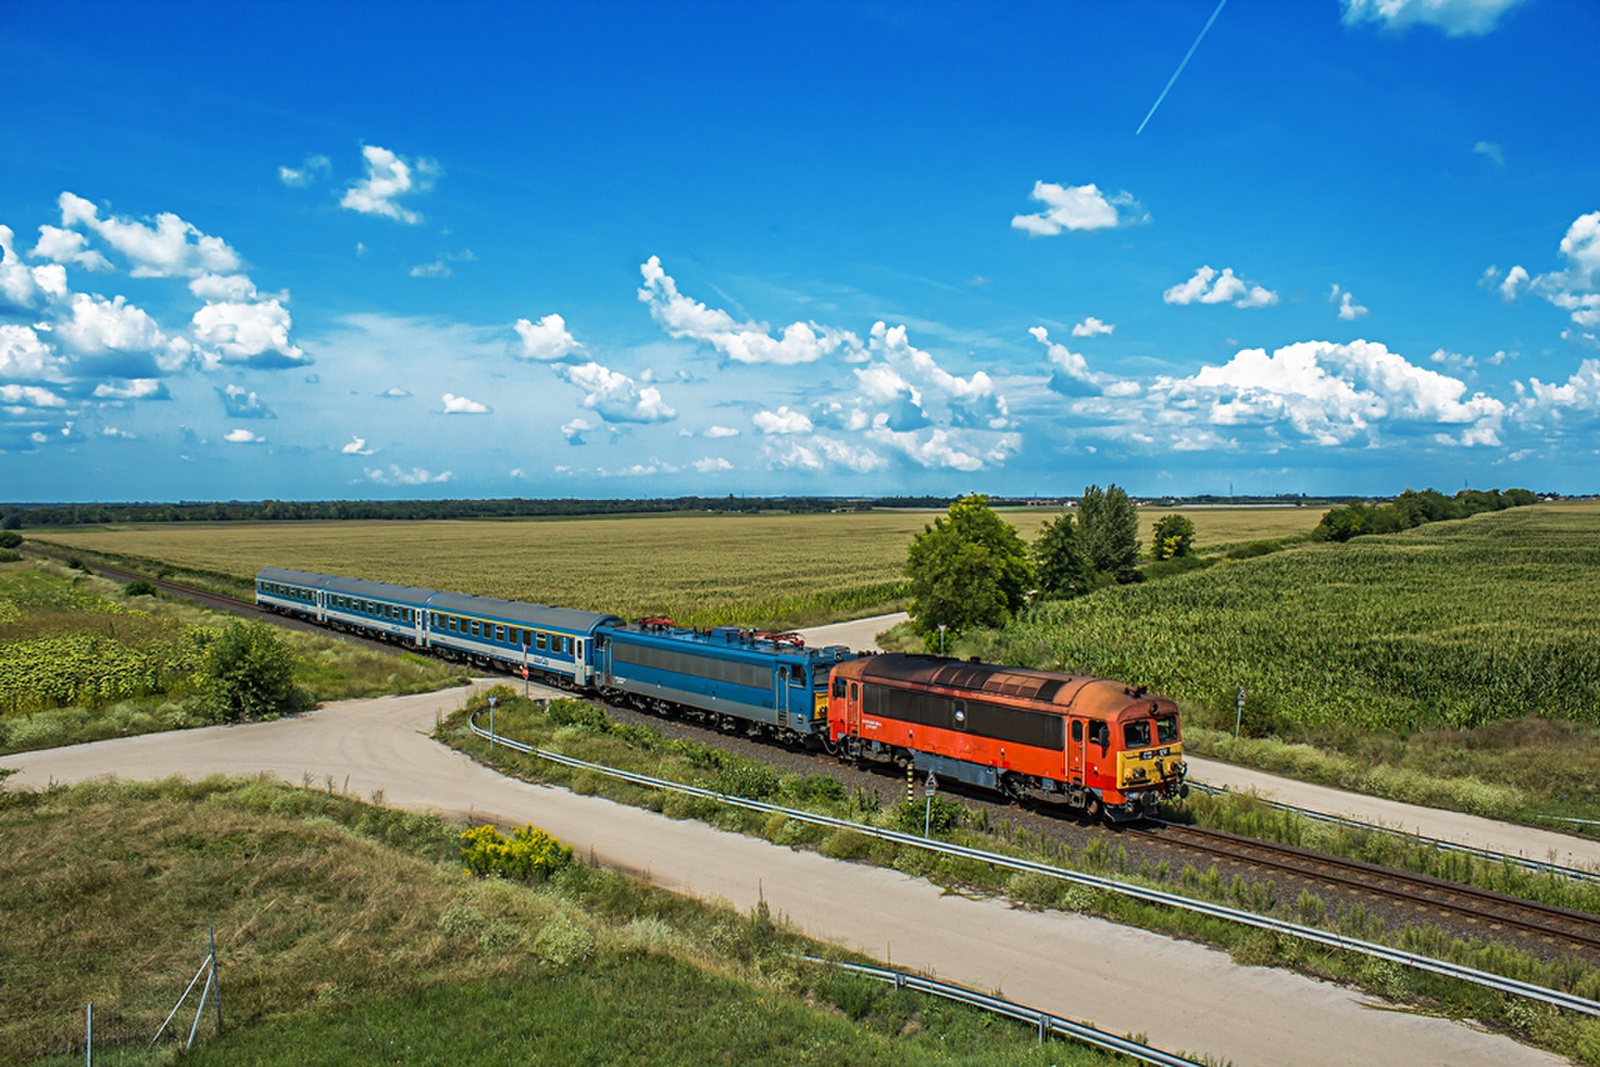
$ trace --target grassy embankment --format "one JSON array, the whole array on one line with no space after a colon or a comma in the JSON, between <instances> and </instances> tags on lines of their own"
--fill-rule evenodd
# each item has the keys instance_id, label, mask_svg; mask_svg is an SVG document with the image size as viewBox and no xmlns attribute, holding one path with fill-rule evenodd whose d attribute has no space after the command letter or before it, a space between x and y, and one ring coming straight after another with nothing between
<instances>
[{"instance_id":1,"label":"grassy embankment","mask_svg":"<svg viewBox=\"0 0 1600 1067\"><path fill-rule=\"evenodd\" d=\"M1600 505L1583 503L1522 508L1337 544L1308 544L1147 584L1105 589L1075 601L1044 604L1002 632L978 635L954 650L1009 662L1111 677L1142 684L1180 700L1191 751L1377 795L1499 817L1600 816ZM1243 739L1232 738L1236 692L1247 690Z\"/></svg>"},{"instance_id":2,"label":"grassy embankment","mask_svg":"<svg viewBox=\"0 0 1600 1067\"><path fill-rule=\"evenodd\" d=\"M226 1032L217 1038L209 1008L191 1064L458 1063L685 1064L768 1062L826 1064L1102 1064L1114 1061L1068 1044L1037 1045L1030 1029L796 960L800 952L823 952L759 909L749 915L655 890L618 873L574 865L540 886L470 878L461 869L458 830L438 820L268 780L217 778L201 782L97 783L40 792L0 792L0 972L0 1062L82 1063L83 1004L95 1003L98 1064L169 1064L180 1060L171 1047L143 1049L203 958L207 923L217 930Z\"/></svg>"},{"instance_id":3,"label":"grassy embankment","mask_svg":"<svg viewBox=\"0 0 1600 1067\"><path fill-rule=\"evenodd\" d=\"M0 563L0 752L25 750L196 725L200 722L184 702L196 691L205 642L234 620L185 603L154 596L129 596L119 584L52 564ZM412 655L391 656L330 638L292 631L280 631L295 653L295 683L313 701L427 691L458 683L461 673L434 660Z\"/></svg>"},{"instance_id":4,"label":"grassy embankment","mask_svg":"<svg viewBox=\"0 0 1600 1067\"><path fill-rule=\"evenodd\" d=\"M263 566L275 565L616 613L627 618L664 614L690 625L733 624L777 628L816 625L904 608L906 545L934 516L932 512L878 512L809 515L702 515L511 521L139 525L76 531L41 530L32 541L128 562L154 573L166 566L183 578L227 584L238 595L248 595L250 578ZM1189 509L1203 548L1305 535L1320 518L1313 508ZM1004 514L1030 539L1055 511L1016 508ZM1146 509L1146 527L1155 522L1154 509Z\"/></svg>"},{"instance_id":5,"label":"grassy embankment","mask_svg":"<svg viewBox=\"0 0 1600 1067\"><path fill-rule=\"evenodd\" d=\"M826 856L890 867L965 892L1003 893L1025 906L1079 911L1226 948L1243 965L1280 965L1322 978L1357 984L1375 993L1443 1015L1489 1021L1588 1063L1600 1064L1600 1021L1570 1018L1469 986L1189 913L1144 904L1121 896L1073 886L1043 874L1018 874L880 841L852 830L837 830L720 805L712 801L640 787L488 745L466 728L466 716L486 708L487 694L478 694L442 724L437 737L508 774L597 794L679 818L693 818L790 847L813 847ZM1272 881L1222 880L1217 869L1131 863L1125 849L1095 838L1079 850L1006 824L992 826L986 809L970 809L942 794L933 808L934 835L965 845L1018 855L1167 889L1397 946L1542 984L1600 997L1600 975L1581 961L1545 962L1494 942L1464 942L1432 926L1392 929L1359 906L1331 905L1315 894L1280 895ZM496 725L501 734L589 761L864 823L921 833L925 809L920 802L882 807L877 794L848 794L833 778L789 774L699 743L665 739L651 727L619 724L588 703L560 699L544 709L502 686ZM1585 910L1600 909L1600 890L1455 855L1415 850L1392 860L1414 863L1433 874ZM1212 802L1211 816L1235 820L1274 818L1244 797Z\"/></svg>"}]
</instances>

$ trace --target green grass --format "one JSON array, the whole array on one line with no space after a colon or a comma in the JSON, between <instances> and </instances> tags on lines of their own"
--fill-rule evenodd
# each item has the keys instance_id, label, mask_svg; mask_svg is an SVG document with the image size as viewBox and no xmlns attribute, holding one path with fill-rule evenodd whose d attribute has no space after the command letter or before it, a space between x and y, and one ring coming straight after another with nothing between
<instances>
[{"instance_id":1,"label":"green grass","mask_svg":"<svg viewBox=\"0 0 1600 1067\"><path fill-rule=\"evenodd\" d=\"M118 584L50 564L0 564L0 752L34 749L197 725L184 703L197 689L203 642L233 620L186 603L150 596L128 597ZM315 701L429 691L463 681L461 671L413 654L389 655L328 637L286 630L279 632L296 654L295 684Z\"/></svg>"},{"instance_id":2,"label":"green grass","mask_svg":"<svg viewBox=\"0 0 1600 1067\"><path fill-rule=\"evenodd\" d=\"M872 863L931 880L956 891L1004 894L1025 905L1080 911L1225 948L1249 965L1279 965L1331 980L1356 983L1377 993L1454 1017L1497 1020L1547 1046L1600 1063L1600 1022L1522 1017L1524 1005L1476 987L1401 969L1380 967L1363 957L1311 948L1293 939L1261 934L1223 920L1147 904L1036 874L1015 874L980 863L887 843L853 830L830 830L775 814L764 815L685 795L661 792L490 745L466 728L467 717L486 708L487 694L477 694L441 724L436 736L499 770L526 779L559 785L794 847L808 847L834 858ZM935 835L954 842L1153 886L1385 943L1600 999L1600 973L1577 961L1550 963L1496 942L1463 941L1430 925L1392 929L1358 905L1334 907L1309 892L1293 900L1280 895L1271 880L1223 880L1216 868L1131 866L1126 850L1095 837L1079 850L1006 824L991 825L987 809L972 809L940 797L949 830ZM877 793L848 793L830 778L790 774L692 741L666 739L648 725L619 724L591 705L560 699L543 708L500 686L496 728L505 736L596 763L873 825L920 832L924 808L918 803L883 806ZM1600 896L1590 887L1537 877L1427 850L1395 848L1354 835L1324 838L1302 820L1265 815L1244 797L1196 804L1196 821L1331 848L1344 854L1377 856L1422 871L1580 908L1600 907Z\"/></svg>"},{"instance_id":3,"label":"green grass","mask_svg":"<svg viewBox=\"0 0 1600 1067\"><path fill-rule=\"evenodd\" d=\"M537 886L471 878L460 870L458 831L434 817L399 812L329 792L294 788L270 780L213 778L201 782L97 783L42 792L0 793L0 907L7 920L0 929L0 1062L82 1063L83 1004L96 1004L97 1064L168 1064L173 1050L143 1048L203 957L206 923L216 926L227 1029L219 1038L208 1014L193 1063L709 1063L781 1062L863 1064L1101 1064L1115 1061L1063 1043L1038 1047L1030 1030L966 1009L801 962L800 953L823 951L759 909L749 914L658 891L619 873L577 866Z\"/></svg>"}]
</instances>

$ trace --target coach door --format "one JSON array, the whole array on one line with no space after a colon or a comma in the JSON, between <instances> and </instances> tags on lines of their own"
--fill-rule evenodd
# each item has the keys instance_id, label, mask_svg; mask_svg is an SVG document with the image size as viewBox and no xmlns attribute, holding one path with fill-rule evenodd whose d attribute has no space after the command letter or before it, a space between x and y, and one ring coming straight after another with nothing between
<instances>
[{"instance_id":1,"label":"coach door","mask_svg":"<svg viewBox=\"0 0 1600 1067\"><path fill-rule=\"evenodd\" d=\"M789 721L788 716L789 710L790 667L786 665L779 665L776 676L774 706L777 714L776 722L786 725Z\"/></svg>"},{"instance_id":2,"label":"coach door","mask_svg":"<svg viewBox=\"0 0 1600 1067\"><path fill-rule=\"evenodd\" d=\"M1067 746L1068 758L1067 775L1069 784L1080 785L1084 783L1084 770L1087 741L1087 733L1084 720L1072 717L1069 728L1069 740Z\"/></svg>"}]
</instances>

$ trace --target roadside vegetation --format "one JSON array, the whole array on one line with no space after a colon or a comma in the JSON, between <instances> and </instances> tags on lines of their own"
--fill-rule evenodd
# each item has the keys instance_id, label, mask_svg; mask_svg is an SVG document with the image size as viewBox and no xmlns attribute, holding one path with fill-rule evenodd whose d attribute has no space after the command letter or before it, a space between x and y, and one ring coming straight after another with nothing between
<instances>
[{"instance_id":1,"label":"roadside vegetation","mask_svg":"<svg viewBox=\"0 0 1600 1067\"><path fill-rule=\"evenodd\" d=\"M885 804L877 793L849 792L828 775L796 775L692 741L667 739L649 726L617 723L595 706L575 700L529 701L504 686L473 697L442 723L435 736L504 773L610 799L841 859L888 867L959 891L1007 895L1023 907L1060 909L1095 915L1227 949L1243 965L1282 966L1321 978L1354 984L1386 997L1450 1017L1484 1020L1586 1063L1600 1064L1600 1021L1562 1016L1483 989L1184 912L1178 912L1036 874L1021 874L882 841L851 830L837 830L730 807L711 800L655 790L493 746L469 731L466 721L497 697L496 730L503 736L595 763L862 823L921 834L925 812L922 800ZM1592 997L1600 997L1600 972L1577 960L1547 962L1499 943L1461 940L1431 925L1393 929L1360 906L1331 905L1314 893L1281 894L1272 880L1223 879L1215 866L1134 863L1124 848L1095 837L1080 849L990 819L988 812L940 793L932 803L932 833L944 840L1145 884L1431 955ZM1275 823L1274 834L1359 855L1379 855L1404 866L1578 908L1600 909L1600 889L1351 836L1342 843L1291 817L1281 818L1246 798L1222 798L1195 805L1194 821L1238 829Z\"/></svg>"},{"instance_id":2,"label":"roadside vegetation","mask_svg":"<svg viewBox=\"0 0 1600 1067\"><path fill-rule=\"evenodd\" d=\"M622 874L569 862L525 880L479 876L464 869L462 831L432 815L405 813L328 790L293 788L268 778L94 784L40 791L0 791L0 908L8 919L0 928L0 1062L83 1063L84 1004L95 1002L96 1064L227 1064L536 1062L705 1064L769 1061L818 1064L1100 1065L1119 1061L1062 1042L1039 1046L1031 1029L798 959L832 952L793 933L762 906L747 914L657 890ZM209 1006L194 1053L180 1057L170 1043L144 1048L205 955L207 925L215 928L227 1028L219 1038Z\"/></svg>"},{"instance_id":3,"label":"roadside vegetation","mask_svg":"<svg viewBox=\"0 0 1600 1067\"><path fill-rule=\"evenodd\" d=\"M332 699L426 691L457 683L460 672L422 656L390 656L329 638L240 621L156 596L148 583L118 584L48 563L0 563L0 751L17 751L176 728L263 719Z\"/></svg>"}]
</instances>

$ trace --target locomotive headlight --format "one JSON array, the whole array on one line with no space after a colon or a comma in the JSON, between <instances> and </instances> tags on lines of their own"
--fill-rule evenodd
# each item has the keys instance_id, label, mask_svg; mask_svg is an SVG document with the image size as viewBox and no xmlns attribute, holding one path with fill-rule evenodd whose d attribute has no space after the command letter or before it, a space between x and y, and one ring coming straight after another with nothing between
<instances>
[{"instance_id":1,"label":"locomotive headlight","mask_svg":"<svg viewBox=\"0 0 1600 1067\"><path fill-rule=\"evenodd\" d=\"M1153 750L1146 750L1141 752L1139 758L1142 760L1149 760L1154 758L1156 754Z\"/></svg>"},{"instance_id":2,"label":"locomotive headlight","mask_svg":"<svg viewBox=\"0 0 1600 1067\"><path fill-rule=\"evenodd\" d=\"M1170 747L1164 747L1159 750L1159 755L1163 757L1170 755Z\"/></svg>"}]
</instances>

